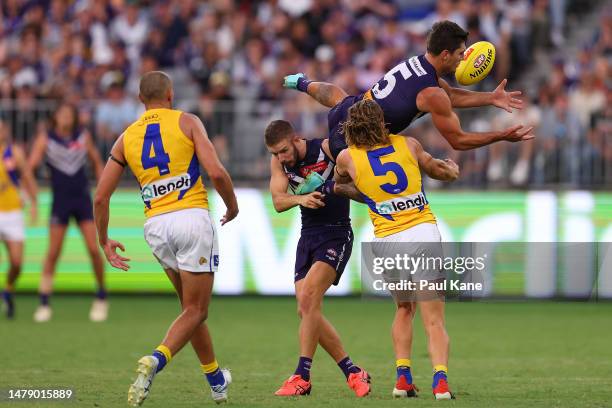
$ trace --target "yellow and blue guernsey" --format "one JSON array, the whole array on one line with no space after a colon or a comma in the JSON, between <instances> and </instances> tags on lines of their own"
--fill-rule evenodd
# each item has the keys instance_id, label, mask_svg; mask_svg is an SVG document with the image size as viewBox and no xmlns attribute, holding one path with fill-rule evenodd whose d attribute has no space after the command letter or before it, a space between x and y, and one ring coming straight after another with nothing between
<instances>
[{"instance_id":1,"label":"yellow and blue guernsey","mask_svg":"<svg viewBox=\"0 0 612 408\"><path fill-rule=\"evenodd\" d=\"M22 203L19 191L19 174L13 154L11 145L7 145L4 149L0 149L0 212L6 212L20 210L22 207Z\"/></svg>"},{"instance_id":2,"label":"yellow and blue guernsey","mask_svg":"<svg viewBox=\"0 0 612 408\"><path fill-rule=\"evenodd\" d=\"M196 155L193 141L186 136L180 129L179 122L181 111L169 109L149 109L141 117L126 129L123 135L124 152L127 163L137 179L141 189L141 193L145 206L145 215L149 217L160 214L190 208L199 208L208 209L207 193L201 178L199 162Z\"/></svg>"},{"instance_id":3,"label":"yellow and blue guernsey","mask_svg":"<svg viewBox=\"0 0 612 408\"><path fill-rule=\"evenodd\" d=\"M391 144L377 146L369 150L349 146L348 150L355 166L356 176L354 182L358 190L363 194L365 201L369 208L369 214L374 226L375 236L379 238L400 232L421 223L435 223L436 219L431 211L423 187L418 162L411 152L403 136L390 135Z\"/></svg>"}]
</instances>

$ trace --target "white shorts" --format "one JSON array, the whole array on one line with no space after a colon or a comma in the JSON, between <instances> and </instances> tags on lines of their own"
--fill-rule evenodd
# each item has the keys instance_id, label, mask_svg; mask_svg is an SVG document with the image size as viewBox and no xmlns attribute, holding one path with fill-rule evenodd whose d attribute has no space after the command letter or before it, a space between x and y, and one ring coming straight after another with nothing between
<instances>
[{"instance_id":1,"label":"white shorts","mask_svg":"<svg viewBox=\"0 0 612 408\"><path fill-rule=\"evenodd\" d=\"M421 223L410 228L388 236L374 239L374 242L441 242L441 237L436 223Z\"/></svg>"},{"instance_id":2,"label":"white shorts","mask_svg":"<svg viewBox=\"0 0 612 408\"><path fill-rule=\"evenodd\" d=\"M20 242L24 241L25 237L24 218L21 210L14 210L16 211L0 212L0 241L13 241Z\"/></svg>"},{"instance_id":3,"label":"white shorts","mask_svg":"<svg viewBox=\"0 0 612 408\"><path fill-rule=\"evenodd\" d=\"M144 236L154 255L165 269L180 270L191 272L217 272L219 261L217 237L214 225L210 218L208 209L192 208L170 212L150 217L144 224Z\"/></svg>"},{"instance_id":4,"label":"white shorts","mask_svg":"<svg viewBox=\"0 0 612 408\"><path fill-rule=\"evenodd\" d=\"M398 255L402 256L406 255L412 258L429 258L436 259L439 263L443 258L443 249L441 241L441 237L436 223L420 223L408 229L385 237L373 239L372 251L376 257L390 258L394 258ZM445 276L444 270L436 266L437 267L418 267L408 273L402 270L390 270L385 276L391 280L400 278L416 281L425 280L429 281L441 279Z\"/></svg>"}]
</instances>

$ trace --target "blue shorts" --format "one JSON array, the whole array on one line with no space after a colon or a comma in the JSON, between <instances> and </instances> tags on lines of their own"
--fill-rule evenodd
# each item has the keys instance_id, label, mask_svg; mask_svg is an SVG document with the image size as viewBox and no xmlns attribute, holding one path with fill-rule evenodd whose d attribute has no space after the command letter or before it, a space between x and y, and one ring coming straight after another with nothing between
<instances>
[{"instance_id":1,"label":"blue shorts","mask_svg":"<svg viewBox=\"0 0 612 408\"><path fill-rule=\"evenodd\" d=\"M324 227L302 233L297 246L296 257L294 281L296 282L306 277L307 274L313 264L318 261L325 262L335 269L336 273L336 278L333 284L337 285L351 255L353 242L353 232L350 226L338 226L336 227Z\"/></svg>"},{"instance_id":2,"label":"blue shorts","mask_svg":"<svg viewBox=\"0 0 612 408\"><path fill-rule=\"evenodd\" d=\"M57 225L68 225L71 217L74 217L77 223L81 223L83 221L93 220L93 207L91 198L89 194L67 195L58 193L53 195L52 209L51 214L50 223Z\"/></svg>"},{"instance_id":3,"label":"blue shorts","mask_svg":"<svg viewBox=\"0 0 612 408\"><path fill-rule=\"evenodd\" d=\"M358 95L354 96L347 96L330 110L328 114L329 142L330 152L335 160L341 150L347 148L346 140L341 128L341 123L347 120L349 108L359 101L363 99L363 95Z\"/></svg>"}]
</instances>

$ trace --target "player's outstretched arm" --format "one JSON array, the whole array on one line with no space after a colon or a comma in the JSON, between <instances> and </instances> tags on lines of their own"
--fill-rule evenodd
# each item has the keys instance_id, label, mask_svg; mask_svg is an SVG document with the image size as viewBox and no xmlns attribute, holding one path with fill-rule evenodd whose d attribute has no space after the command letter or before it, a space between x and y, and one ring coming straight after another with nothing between
<instances>
[{"instance_id":1,"label":"player's outstretched arm","mask_svg":"<svg viewBox=\"0 0 612 408\"><path fill-rule=\"evenodd\" d=\"M271 169L270 190L272 197L274 207L277 212L283 212L296 206L300 205L308 208L315 209L320 208L325 206L322 193L317 191L303 195L295 195L288 193L288 180L283 171L281 164L275 156L271 156Z\"/></svg>"},{"instance_id":2,"label":"player's outstretched arm","mask_svg":"<svg viewBox=\"0 0 612 408\"><path fill-rule=\"evenodd\" d=\"M30 219L33 225L37 222L37 195L38 187L36 181L25 157L25 155L21 147L14 145L13 148L13 153L17 167L21 176L24 188L30 201Z\"/></svg>"},{"instance_id":3,"label":"player's outstretched arm","mask_svg":"<svg viewBox=\"0 0 612 408\"><path fill-rule=\"evenodd\" d=\"M462 129L460 123L459 118L453 110L448 95L440 88L429 87L420 92L417 97L417 106L419 110L430 113L434 124L441 134L455 150L468 150L487 145L500 141L505 141L516 142L533 139L534 135L532 133L533 127L524 128L521 124L500 131L488 132L467 132Z\"/></svg>"},{"instance_id":4,"label":"player's outstretched arm","mask_svg":"<svg viewBox=\"0 0 612 408\"><path fill-rule=\"evenodd\" d=\"M113 267L125 270L130 269L127 263L130 259L119 255L116 251L118 248L125 252L124 246L119 242L109 239L108 235L109 209L110 199L118 184L126 164L123 147L123 135L121 135L115 143L111 151L111 156L105 166L100 177L96 190L94 201L94 219L98 235L99 244L103 249L106 258Z\"/></svg>"},{"instance_id":5,"label":"player's outstretched arm","mask_svg":"<svg viewBox=\"0 0 612 408\"><path fill-rule=\"evenodd\" d=\"M226 212L221 221L221 226L235 218L238 214L238 205L231 178L219 159L215 149L207 134L205 127L199 118L193 114L183 113L180 118L179 123L180 127L184 134L193 140L195 150L198 160L210 178L212 183L226 205Z\"/></svg>"},{"instance_id":6,"label":"player's outstretched arm","mask_svg":"<svg viewBox=\"0 0 612 408\"><path fill-rule=\"evenodd\" d=\"M289 75L284 78L284 87L301 91L306 93L323 105L330 108L333 107L343 100L348 94L341 88L331 83L311 81L302 73Z\"/></svg>"},{"instance_id":7,"label":"player's outstretched arm","mask_svg":"<svg viewBox=\"0 0 612 408\"><path fill-rule=\"evenodd\" d=\"M523 93L520 91L506 91L505 88L507 82L506 78L501 82L493 92L477 92L459 88L452 87L441 77L438 81L440 86L447 94L451 101L452 107L457 108L464 108L486 106L492 105L512 113L512 109L522 109L523 105L523 101L517 98Z\"/></svg>"},{"instance_id":8,"label":"player's outstretched arm","mask_svg":"<svg viewBox=\"0 0 612 408\"><path fill-rule=\"evenodd\" d=\"M441 160L433 158L428 152L424 150L421 144L414 138L410 137L406 137L406 142L411 150L415 153L419 166L429 177L438 180L450 182L456 180L459 175L459 168L457 164L450 159Z\"/></svg>"}]
</instances>

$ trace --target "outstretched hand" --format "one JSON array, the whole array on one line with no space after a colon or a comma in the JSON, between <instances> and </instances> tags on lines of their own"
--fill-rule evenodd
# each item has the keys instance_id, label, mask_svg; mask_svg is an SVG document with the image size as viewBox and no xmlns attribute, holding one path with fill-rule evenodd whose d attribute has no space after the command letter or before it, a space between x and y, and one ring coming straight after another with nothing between
<instances>
[{"instance_id":1,"label":"outstretched hand","mask_svg":"<svg viewBox=\"0 0 612 408\"><path fill-rule=\"evenodd\" d=\"M516 142L534 139L535 135L532 132L534 128L533 126L526 128L521 125L518 125L508 128L503 131L503 138L501 139L511 142Z\"/></svg>"},{"instance_id":2,"label":"outstretched hand","mask_svg":"<svg viewBox=\"0 0 612 408\"><path fill-rule=\"evenodd\" d=\"M130 259L122 256L115 251L119 248L123 253L125 250L124 246L120 242L108 239L106 243L103 247L104 254L109 263L114 267L127 271L130 267L127 263Z\"/></svg>"},{"instance_id":3,"label":"outstretched hand","mask_svg":"<svg viewBox=\"0 0 612 408\"><path fill-rule=\"evenodd\" d=\"M493 92L492 95L493 95L492 104L497 107L505 110L510 113L512 113L512 109L522 109L523 105L523 100L516 98L523 93L520 91L506 91L505 87L507 84L507 79L501 80L501 82Z\"/></svg>"}]
</instances>

